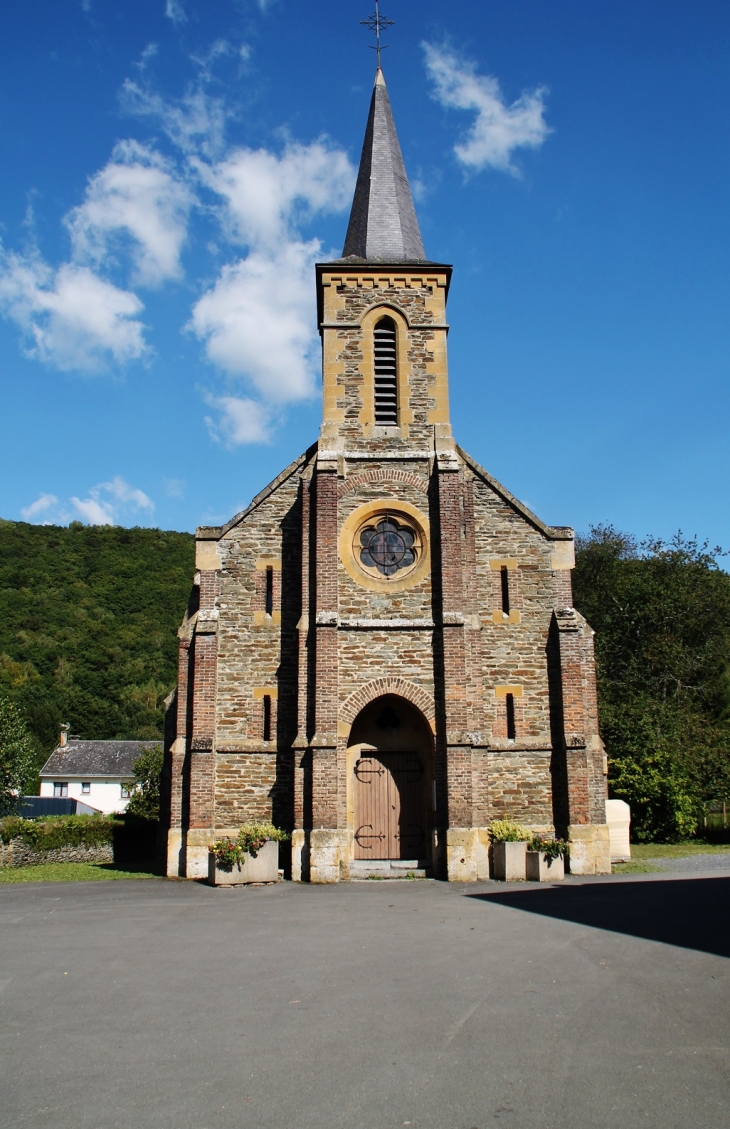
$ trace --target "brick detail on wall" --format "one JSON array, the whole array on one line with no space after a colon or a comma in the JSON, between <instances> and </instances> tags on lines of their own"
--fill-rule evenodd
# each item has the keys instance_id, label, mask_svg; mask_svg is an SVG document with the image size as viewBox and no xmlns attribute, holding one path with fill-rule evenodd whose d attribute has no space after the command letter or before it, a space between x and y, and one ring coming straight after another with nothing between
<instances>
[{"instance_id":1,"label":"brick detail on wall","mask_svg":"<svg viewBox=\"0 0 730 1129\"><path fill-rule=\"evenodd\" d=\"M338 494L341 499L366 485L377 483L386 483L391 484L395 487L402 486L409 486L425 495L428 491L429 483L425 476L409 471L393 468L376 468L356 473L345 479L339 484Z\"/></svg>"},{"instance_id":2,"label":"brick detail on wall","mask_svg":"<svg viewBox=\"0 0 730 1129\"><path fill-rule=\"evenodd\" d=\"M564 762L555 766L554 778L564 794L556 796L559 812L555 821L574 825L605 821L606 780L603 771L603 747L599 737L598 726L594 654L592 632L583 617L570 608L562 608L555 613L553 638L557 644L557 656L552 659L559 666L560 700L558 705L559 729L558 738Z\"/></svg>"},{"instance_id":3,"label":"brick detail on wall","mask_svg":"<svg viewBox=\"0 0 730 1129\"><path fill-rule=\"evenodd\" d=\"M338 634L337 630L338 582L337 520L338 516L336 468L326 465L317 467L315 506L315 545L309 548L316 567L315 638L314 720L316 732L311 742L314 748L312 766L312 821L315 828L336 828L338 823L337 723L338 705Z\"/></svg>"},{"instance_id":4,"label":"brick detail on wall","mask_svg":"<svg viewBox=\"0 0 730 1129\"><path fill-rule=\"evenodd\" d=\"M443 469L439 467L437 471L438 524L436 566L439 570L439 593L441 608L441 649L440 694L443 705L443 726L437 730L436 782L438 793L444 782L438 778L446 767L446 813L450 827L472 827L473 791L471 765L471 742L468 736L469 710L469 685L466 666L465 596L463 570L464 538L464 501L461 476L457 469ZM445 766L438 754L440 749L445 753Z\"/></svg>"},{"instance_id":5,"label":"brick detail on wall","mask_svg":"<svg viewBox=\"0 0 730 1129\"><path fill-rule=\"evenodd\" d=\"M214 826L215 755L213 752L193 751L190 755L190 787L188 827L192 828L209 828Z\"/></svg>"},{"instance_id":6,"label":"brick detail on wall","mask_svg":"<svg viewBox=\"0 0 730 1129\"><path fill-rule=\"evenodd\" d=\"M556 610L571 608L573 599L572 592L572 574L570 569L560 569L553 572L554 606Z\"/></svg>"},{"instance_id":7,"label":"brick detail on wall","mask_svg":"<svg viewBox=\"0 0 730 1129\"><path fill-rule=\"evenodd\" d=\"M377 698L387 694L397 695L409 701L421 711L432 726L435 721L435 704L433 696L421 687L403 678L396 676L385 676L367 682L354 693L350 695L340 708L340 718L343 722L351 724L364 707Z\"/></svg>"},{"instance_id":8,"label":"brick detail on wall","mask_svg":"<svg viewBox=\"0 0 730 1129\"><path fill-rule=\"evenodd\" d=\"M317 748L312 750L312 828L335 829L338 824L338 767L337 748Z\"/></svg>"}]
</instances>

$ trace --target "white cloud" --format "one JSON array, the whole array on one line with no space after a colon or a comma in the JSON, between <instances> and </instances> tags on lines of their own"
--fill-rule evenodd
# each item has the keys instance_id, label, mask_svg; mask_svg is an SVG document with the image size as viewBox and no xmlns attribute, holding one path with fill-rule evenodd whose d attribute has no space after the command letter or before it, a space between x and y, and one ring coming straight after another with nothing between
<instances>
[{"instance_id":1,"label":"white cloud","mask_svg":"<svg viewBox=\"0 0 730 1129\"><path fill-rule=\"evenodd\" d=\"M127 139L116 146L107 165L92 177L87 188L84 203L70 212L65 221L70 231L76 261L108 263L111 254L125 233L133 240L130 249L135 271L134 282L158 286L163 280L181 276L180 253L187 236L187 219L194 197L189 187L176 176L171 163L151 149Z\"/></svg>"},{"instance_id":2,"label":"white cloud","mask_svg":"<svg viewBox=\"0 0 730 1129\"><path fill-rule=\"evenodd\" d=\"M43 515L45 524L67 524L73 517L94 525L131 524L144 511L150 516L155 510L154 501L140 489L130 485L118 474L111 481L98 484L88 490L88 497L82 498L73 496L62 504L55 495L48 493L41 494L35 501L20 511L23 518L29 521Z\"/></svg>"},{"instance_id":3,"label":"white cloud","mask_svg":"<svg viewBox=\"0 0 730 1129\"><path fill-rule=\"evenodd\" d=\"M225 159L211 166L197 162L196 167L202 181L226 202L223 219L232 239L254 247L275 247L303 221L310 219L314 214L341 211L351 202L355 173L345 152L321 140L306 145L289 143L280 156L267 150L238 149Z\"/></svg>"},{"instance_id":4,"label":"white cloud","mask_svg":"<svg viewBox=\"0 0 730 1129\"><path fill-rule=\"evenodd\" d=\"M77 512L77 515L90 525L114 525L113 511L111 505L93 498L82 500L77 497L72 497L71 501Z\"/></svg>"},{"instance_id":5,"label":"white cloud","mask_svg":"<svg viewBox=\"0 0 730 1129\"><path fill-rule=\"evenodd\" d=\"M245 397L209 395L205 397L207 403L221 414L216 421L210 416L205 417L205 421L212 438L228 447L251 443L269 443L270 437L271 412L265 405Z\"/></svg>"},{"instance_id":6,"label":"white cloud","mask_svg":"<svg viewBox=\"0 0 730 1129\"><path fill-rule=\"evenodd\" d=\"M197 302L189 325L205 345L208 359L230 375L246 377L266 400L281 403L302 399L315 392L314 378L318 341L316 334L311 280L313 265L320 247L316 240L309 243L288 243L275 256L253 252L246 258L224 268L215 286Z\"/></svg>"},{"instance_id":7,"label":"white cloud","mask_svg":"<svg viewBox=\"0 0 730 1129\"><path fill-rule=\"evenodd\" d=\"M283 405L315 394L319 346L313 314L312 272L322 245L316 240L305 242L298 234L299 223L317 213L342 210L349 203L355 174L345 153L320 140L309 145L290 144L280 156L265 150L238 149L226 159L211 166L199 161L194 164L202 181L225 201L220 217L231 238L249 247L248 256L224 267L216 283L194 306L189 326L204 343L208 359L230 376L245 378L265 401ZM245 418L238 412L223 429L229 442L260 441L263 416L251 416L251 400L244 400Z\"/></svg>"},{"instance_id":8,"label":"white cloud","mask_svg":"<svg viewBox=\"0 0 730 1129\"><path fill-rule=\"evenodd\" d=\"M185 154L202 153L207 159L218 155L223 151L226 126L230 114L223 99L208 94L201 82L190 88L180 99L170 100L164 98L144 82L140 83L130 79L125 79L120 96L123 109L132 114L157 120L171 141Z\"/></svg>"},{"instance_id":9,"label":"white cloud","mask_svg":"<svg viewBox=\"0 0 730 1129\"><path fill-rule=\"evenodd\" d=\"M45 513L58 503L58 499L55 495L47 493L41 493L35 501L20 511L23 518L28 521Z\"/></svg>"},{"instance_id":10,"label":"white cloud","mask_svg":"<svg viewBox=\"0 0 730 1129\"><path fill-rule=\"evenodd\" d=\"M181 0L166 0L165 14L177 27L187 22L187 15Z\"/></svg>"},{"instance_id":11,"label":"white cloud","mask_svg":"<svg viewBox=\"0 0 730 1129\"><path fill-rule=\"evenodd\" d=\"M154 503L142 490L131 486L120 476L115 476L110 482L102 483L89 489L89 498L83 499L73 496L70 500L78 516L88 523L96 525L115 524L123 517L129 518L143 511L153 512L155 508Z\"/></svg>"},{"instance_id":12,"label":"white cloud","mask_svg":"<svg viewBox=\"0 0 730 1129\"><path fill-rule=\"evenodd\" d=\"M111 359L118 364L141 358L147 350L143 335L143 326L137 317L144 307L135 294L118 288L84 266L67 263L54 272L37 254L23 256L4 252L0 247L0 311L14 321L29 338L27 353L62 370L92 372L103 370Z\"/></svg>"},{"instance_id":13,"label":"white cloud","mask_svg":"<svg viewBox=\"0 0 730 1129\"><path fill-rule=\"evenodd\" d=\"M443 107L475 111L476 117L464 141L453 146L456 156L465 168L477 172L489 166L519 176L519 170L511 161L513 151L518 148L539 148L550 131L544 119L546 90L542 87L522 94L513 104L506 105L497 78L477 74L475 64L444 47L423 43L427 71L435 87L435 97Z\"/></svg>"},{"instance_id":14,"label":"white cloud","mask_svg":"<svg viewBox=\"0 0 730 1129\"><path fill-rule=\"evenodd\" d=\"M153 511L155 507L153 502L142 490L132 487L120 476L116 476L109 482L103 483L91 490L90 495L95 496L94 492L104 491L108 493L120 504L136 510L143 509Z\"/></svg>"}]
</instances>

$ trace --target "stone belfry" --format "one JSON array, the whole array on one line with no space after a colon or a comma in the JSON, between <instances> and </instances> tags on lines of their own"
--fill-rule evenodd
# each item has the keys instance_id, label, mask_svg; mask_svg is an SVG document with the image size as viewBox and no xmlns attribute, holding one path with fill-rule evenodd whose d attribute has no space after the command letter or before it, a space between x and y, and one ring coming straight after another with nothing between
<instances>
[{"instance_id":1,"label":"stone belfry","mask_svg":"<svg viewBox=\"0 0 730 1129\"><path fill-rule=\"evenodd\" d=\"M427 260L382 73L378 68L342 259L316 267L317 308L323 355L323 418L319 439L225 526L197 529L197 577L180 633L179 689L169 708L167 748L168 873L196 878L206 873L209 843L251 819L270 819L293 834L280 862L295 881L330 882L413 871L464 882L489 877L489 823L510 818L541 832L570 837L572 872L597 873L611 870L605 814L605 757L598 730L592 631L572 606L573 530L545 525L454 443L449 416L446 305L452 267Z\"/></svg>"}]
</instances>

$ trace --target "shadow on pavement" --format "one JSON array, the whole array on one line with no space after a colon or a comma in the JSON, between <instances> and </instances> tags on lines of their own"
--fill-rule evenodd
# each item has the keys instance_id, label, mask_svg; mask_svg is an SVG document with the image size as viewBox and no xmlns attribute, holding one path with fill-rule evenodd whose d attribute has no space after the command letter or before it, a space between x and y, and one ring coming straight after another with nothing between
<instances>
[{"instance_id":1,"label":"shadow on pavement","mask_svg":"<svg viewBox=\"0 0 730 1129\"><path fill-rule=\"evenodd\" d=\"M477 900L493 902L523 911L726 957L730 956L730 877L674 880L550 886L540 889L517 889L466 895Z\"/></svg>"}]
</instances>

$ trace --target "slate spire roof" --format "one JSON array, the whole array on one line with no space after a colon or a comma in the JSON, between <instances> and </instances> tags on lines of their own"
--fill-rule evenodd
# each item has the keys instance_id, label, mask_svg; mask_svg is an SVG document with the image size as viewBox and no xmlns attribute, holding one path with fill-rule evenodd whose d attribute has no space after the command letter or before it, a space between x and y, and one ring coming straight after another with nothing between
<instances>
[{"instance_id":1,"label":"slate spire roof","mask_svg":"<svg viewBox=\"0 0 730 1129\"><path fill-rule=\"evenodd\" d=\"M394 262L427 261L382 71L378 69L376 75L352 208L342 258L351 256L370 261Z\"/></svg>"}]
</instances>

